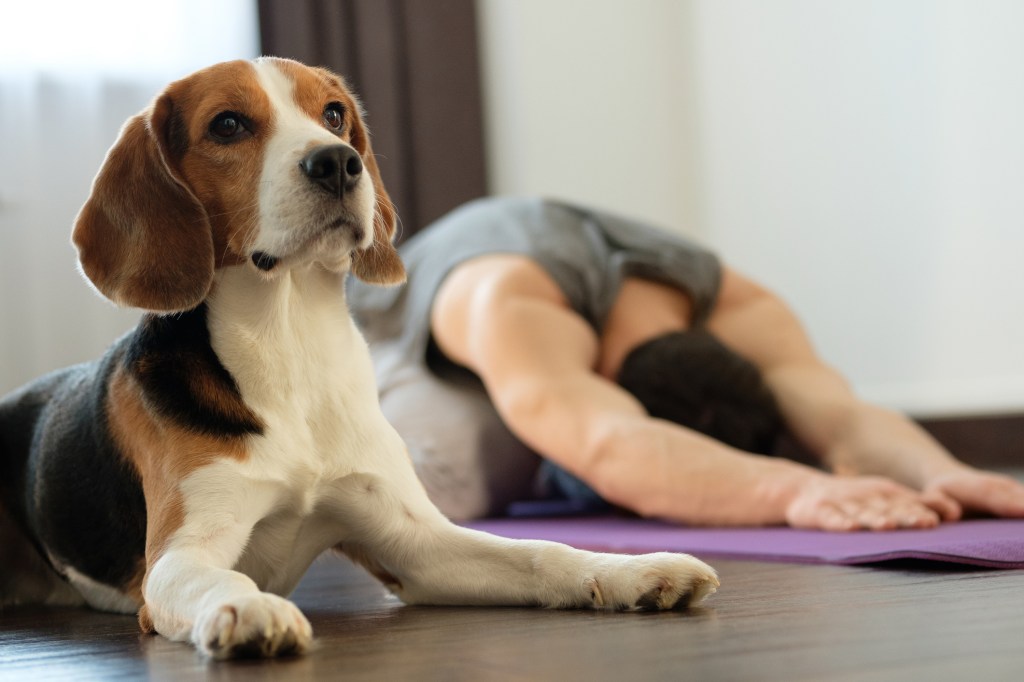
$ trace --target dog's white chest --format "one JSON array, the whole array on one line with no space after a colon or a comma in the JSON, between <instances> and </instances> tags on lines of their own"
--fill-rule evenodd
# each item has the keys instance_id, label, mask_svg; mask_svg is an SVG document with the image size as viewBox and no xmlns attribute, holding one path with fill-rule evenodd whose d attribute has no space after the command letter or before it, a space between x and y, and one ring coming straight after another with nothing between
<instances>
[{"instance_id":1,"label":"dog's white chest","mask_svg":"<svg viewBox=\"0 0 1024 682\"><path fill-rule=\"evenodd\" d=\"M236 382L244 402L264 424L264 434L251 442L251 456L254 461L265 460L268 467L282 474L309 475L328 473L331 466L341 466L355 448L377 427L377 396L368 349L346 310L340 276L313 268L267 283L246 268L227 268L210 303L211 346Z\"/></svg>"},{"instance_id":2,"label":"dog's white chest","mask_svg":"<svg viewBox=\"0 0 1024 682\"><path fill-rule=\"evenodd\" d=\"M369 351L345 308L340 278L315 269L290 277L289 281L264 282L243 268L226 269L208 306L212 347L238 386L243 401L262 423L264 432L247 438L245 461L222 461L193 476L189 506L217 504L202 499L200 480L226 480L244 489L247 508L240 513L253 514L254 526L238 568L270 591L289 591L318 553L343 540L344 527L329 511L332 486L354 472L387 471L405 453L400 440L380 413Z\"/></svg>"}]
</instances>

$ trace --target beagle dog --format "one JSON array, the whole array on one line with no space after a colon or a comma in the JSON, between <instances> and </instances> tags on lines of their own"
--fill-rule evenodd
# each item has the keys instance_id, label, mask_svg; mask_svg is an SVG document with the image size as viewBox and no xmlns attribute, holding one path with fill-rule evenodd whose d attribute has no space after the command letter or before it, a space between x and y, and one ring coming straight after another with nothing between
<instances>
[{"instance_id":1,"label":"beagle dog","mask_svg":"<svg viewBox=\"0 0 1024 682\"><path fill-rule=\"evenodd\" d=\"M333 548L363 566L404 602L417 604L528 605L562 608L670 609L698 602L719 585L713 569L690 556L666 553L630 556L591 553L548 542L506 540L454 525L433 506L415 475L402 441L380 413L368 348L347 312L343 282L347 273L382 286L402 283L405 271L394 247L395 213L380 178L358 103L341 78L282 58L219 63L169 85L146 110L128 121L107 156L72 230L81 270L102 297L145 311L140 322L98 361L57 371L4 397L0 411L0 606L21 603L86 604L102 610L137 614L141 630L192 643L209 657L269 656L308 651L312 627L286 598L319 553Z\"/></svg>"}]
</instances>

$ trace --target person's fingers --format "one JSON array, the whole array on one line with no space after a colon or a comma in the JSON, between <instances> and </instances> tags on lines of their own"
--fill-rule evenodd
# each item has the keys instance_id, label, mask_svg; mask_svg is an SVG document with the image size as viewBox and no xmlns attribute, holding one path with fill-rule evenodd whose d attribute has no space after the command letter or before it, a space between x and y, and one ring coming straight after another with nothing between
<instances>
[{"instance_id":1,"label":"person's fingers","mask_svg":"<svg viewBox=\"0 0 1024 682\"><path fill-rule=\"evenodd\" d=\"M972 487L970 497L964 500L965 506L1005 517L1024 517L1024 486L1011 479L992 475L984 478Z\"/></svg>"},{"instance_id":2,"label":"person's fingers","mask_svg":"<svg viewBox=\"0 0 1024 682\"><path fill-rule=\"evenodd\" d=\"M880 529L885 525L888 504L875 488L868 489L855 491L855 495L837 501L836 506L853 524L856 528L865 530Z\"/></svg>"},{"instance_id":3,"label":"person's fingers","mask_svg":"<svg viewBox=\"0 0 1024 682\"><path fill-rule=\"evenodd\" d=\"M887 508L881 512L871 512L869 519L870 527L874 530L917 529L936 527L940 521L938 514L915 499L913 500L903 500Z\"/></svg>"},{"instance_id":4,"label":"person's fingers","mask_svg":"<svg viewBox=\"0 0 1024 682\"><path fill-rule=\"evenodd\" d=\"M824 530L841 532L850 531L857 529L856 521L845 513L838 509L832 506L828 506L820 511L818 515L818 522L817 526Z\"/></svg>"},{"instance_id":5,"label":"person's fingers","mask_svg":"<svg viewBox=\"0 0 1024 682\"><path fill-rule=\"evenodd\" d=\"M941 520L939 514L927 506L921 501L915 498L914 500L899 505L893 512L900 528L915 529L931 528L937 526Z\"/></svg>"},{"instance_id":6,"label":"person's fingers","mask_svg":"<svg viewBox=\"0 0 1024 682\"><path fill-rule=\"evenodd\" d=\"M852 523L854 527L867 530L886 530L895 528L898 524L892 512L892 505L882 497L874 496L844 500L837 505L841 511Z\"/></svg>"},{"instance_id":7,"label":"person's fingers","mask_svg":"<svg viewBox=\"0 0 1024 682\"><path fill-rule=\"evenodd\" d=\"M939 513L926 504L919 494L908 491L882 491L867 497L844 500L837 505L845 515L855 520L858 527L873 530L892 530L900 528L930 528L939 524L941 519Z\"/></svg>"},{"instance_id":8,"label":"person's fingers","mask_svg":"<svg viewBox=\"0 0 1024 682\"><path fill-rule=\"evenodd\" d=\"M934 511L942 522L951 522L959 520L963 514L963 509L960 503L950 496L939 490L926 490L921 496L923 503L930 509Z\"/></svg>"},{"instance_id":9,"label":"person's fingers","mask_svg":"<svg viewBox=\"0 0 1024 682\"><path fill-rule=\"evenodd\" d=\"M923 494L896 483L882 479L861 479L856 481L846 480L828 490L826 494L803 499L789 511L788 522L795 527L816 528L832 531L868 530L881 531L900 529L922 529L936 527L941 521L958 519L961 509L955 498L937 488Z\"/></svg>"},{"instance_id":10,"label":"person's fingers","mask_svg":"<svg viewBox=\"0 0 1024 682\"><path fill-rule=\"evenodd\" d=\"M938 513L926 507L921 511L914 512L913 514L907 516L903 527L919 529L933 528L939 525L943 521Z\"/></svg>"},{"instance_id":11,"label":"person's fingers","mask_svg":"<svg viewBox=\"0 0 1024 682\"><path fill-rule=\"evenodd\" d=\"M884 509L878 510L867 507L860 511L857 517L859 524L866 529L875 530L891 530L897 528L897 522L890 509Z\"/></svg>"},{"instance_id":12,"label":"person's fingers","mask_svg":"<svg viewBox=\"0 0 1024 682\"><path fill-rule=\"evenodd\" d=\"M1019 518L1024 517L1024 487L1014 481L1009 485L1002 486L992 497L992 511L999 516Z\"/></svg>"},{"instance_id":13,"label":"person's fingers","mask_svg":"<svg viewBox=\"0 0 1024 682\"><path fill-rule=\"evenodd\" d=\"M1008 476L973 470L968 470L942 478L930 486L928 492L952 499L964 510L972 510L1007 517L1024 517L1024 485Z\"/></svg>"},{"instance_id":14,"label":"person's fingers","mask_svg":"<svg viewBox=\"0 0 1024 682\"><path fill-rule=\"evenodd\" d=\"M801 508L789 520L790 525L801 528L843 532L856 529L855 521L833 502L821 500Z\"/></svg>"}]
</instances>

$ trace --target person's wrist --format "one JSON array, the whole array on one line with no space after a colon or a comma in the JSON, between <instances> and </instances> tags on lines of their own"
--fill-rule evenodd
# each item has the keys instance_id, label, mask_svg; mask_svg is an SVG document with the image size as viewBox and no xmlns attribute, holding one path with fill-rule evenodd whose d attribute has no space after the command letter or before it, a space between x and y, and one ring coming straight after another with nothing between
<instances>
[{"instance_id":1,"label":"person's wrist","mask_svg":"<svg viewBox=\"0 0 1024 682\"><path fill-rule=\"evenodd\" d=\"M822 459L831 472L840 475L857 475L865 473L858 459L858 451L861 446L862 429L872 420L873 406L857 402L850 402L835 407L829 416L828 439L823 448Z\"/></svg>"},{"instance_id":2,"label":"person's wrist","mask_svg":"<svg viewBox=\"0 0 1024 682\"><path fill-rule=\"evenodd\" d=\"M922 489L926 490L940 488L943 483L954 477L973 470L973 468L957 460L950 458L927 463L922 468Z\"/></svg>"},{"instance_id":3,"label":"person's wrist","mask_svg":"<svg viewBox=\"0 0 1024 682\"><path fill-rule=\"evenodd\" d=\"M772 462L775 469L772 475L764 477L764 482L759 492L765 509L772 510L773 521L780 523L787 522L790 509L800 496L804 494L810 489L822 484L827 480L829 474L798 463L785 460L776 460Z\"/></svg>"}]
</instances>

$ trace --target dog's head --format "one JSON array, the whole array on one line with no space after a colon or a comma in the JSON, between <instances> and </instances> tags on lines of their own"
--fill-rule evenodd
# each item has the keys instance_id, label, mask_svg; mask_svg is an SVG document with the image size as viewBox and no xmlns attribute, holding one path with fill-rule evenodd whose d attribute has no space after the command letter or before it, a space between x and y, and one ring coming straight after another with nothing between
<instances>
[{"instance_id":1,"label":"dog's head","mask_svg":"<svg viewBox=\"0 0 1024 682\"><path fill-rule=\"evenodd\" d=\"M197 306L209 293L217 266L236 265L255 268L269 278L291 267L314 264L338 271L349 269L362 280L383 285L404 282L405 270L392 244L396 228L395 210L384 188L357 101L342 79L328 71L277 58L265 58L252 62L240 61L217 64L169 85L146 110L128 121L107 156L72 231L82 270L100 293L119 304L161 312L185 311Z\"/></svg>"}]
</instances>

